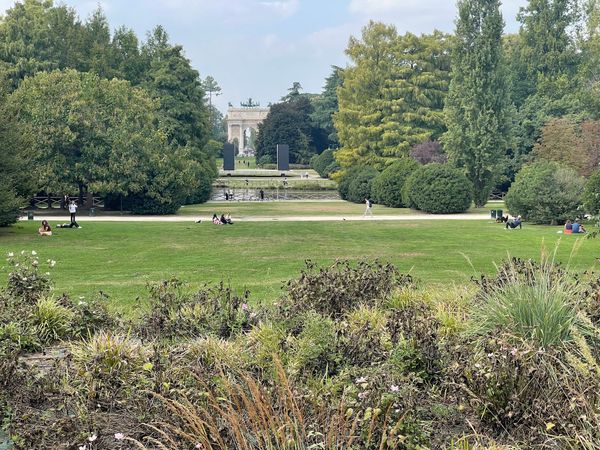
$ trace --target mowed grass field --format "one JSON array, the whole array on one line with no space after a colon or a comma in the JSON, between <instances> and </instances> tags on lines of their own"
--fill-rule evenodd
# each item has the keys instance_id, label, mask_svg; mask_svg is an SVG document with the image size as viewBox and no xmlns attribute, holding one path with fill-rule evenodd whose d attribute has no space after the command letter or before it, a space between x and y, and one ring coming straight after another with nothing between
<instances>
[{"instance_id":1,"label":"mowed grass field","mask_svg":"<svg viewBox=\"0 0 600 450\"><path fill-rule=\"evenodd\" d=\"M363 216L366 205L341 201L304 201L298 202L274 201L238 202L234 201L212 202L201 204L184 206L179 210L178 215L196 215L205 216L214 214L231 213L233 218L254 217L271 217L310 216ZM402 215L415 214L420 212L407 208L391 208L380 205L373 205L373 215ZM472 208L467 212L489 214L489 209L504 209L504 203L498 202L496 203L489 203L483 208Z\"/></svg>"},{"instance_id":2,"label":"mowed grass field","mask_svg":"<svg viewBox=\"0 0 600 450\"><path fill-rule=\"evenodd\" d=\"M22 222L10 228L0 229L0 253L37 250L41 260L52 259L58 261L52 272L56 293L67 292L76 298L93 296L100 290L109 295L111 307L128 315L140 311L136 298L146 299L145 285L175 276L189 283L194 287L223 280L237 290L250 289L252 301L271 301L279 296L283 282L298 275L307 258L322 264L329 264L337 258L391 261L403 272L409 272L425 283L456 284L468 283L471 277L493 272L495 262L499 262L509 254L525 258L539 258L543 246L552 252L559 241L558 259L576 269L583 270L597 267L596 257L600 257L600 241L556 234L560 227L526 226L521 230L508 230L490 221L448 221L380 222L367 220L356 222L239 222L232 226L216 226L211 224L175 223L85 222L82 229L56 229L53 237L41 237L36 234L38 221ZM0 278L4 285L9 268L3 258L0 262Z\"/></svg>"}]
</instances>

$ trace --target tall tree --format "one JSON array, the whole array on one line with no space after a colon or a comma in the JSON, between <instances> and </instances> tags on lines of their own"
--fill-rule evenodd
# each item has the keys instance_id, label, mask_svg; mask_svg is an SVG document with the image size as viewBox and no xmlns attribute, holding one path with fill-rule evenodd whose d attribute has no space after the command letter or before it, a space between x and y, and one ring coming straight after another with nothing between
<instances>
[{"instance_id":1,"label":"tall tree","mask_svg":"<svg viewBox=\"0 0 600 450\"><path fill-rule=\"evenodd\" d=\"M456 41L453 53L452 80L445 108L448 131L443 136L444 147L455 165L464 169L473 186L476 206L483 206L487 201L494 183L494 178L511 142L510 104L507 98L507 77L502 62L502 35L504 23L500 10L500 0L458 0L458 17L456 23Z\"/></svg>"},{"instance_id":2,"label":"tall tree","mask_svg":"<svg viewBox=\"0 0 600 450\"><path fill-rule=\"evenodd\" d=\"M10 81L6 73L0 71L0 181L0 228L16 222L20 214L20 207L26 203L27 197L34 193L37 187L36 170L31 164L34 155L28 133L23 128L15 116L6 107L6 99L10 86Z\"/></svg>"},{"instance_id":3,"label":"tall tree","mask_svg":"<svg viewBox=\"0 0 600 450\"><path fill-rule=\"evenodd\" d=\"M580 95L582 103L585 107L592 119L600 119L600 0L589 0L586 6L586 13L587 17L585 37L581 45L582 52L581 57L582 63L579 70Z\"/></svg>"},{"instance_id":4,"label":"tall tree","mask_svg":"<svg viewBox=\"0 0 600 450\"><path fill-rule=\"evenodd\" d=\"M444 129L442 110L449 79L449 40L447 35L437 32L430 36L417 36L410 34L398 36L394 27L371 21L363 30L361 39L351 38L346 52L353 62L352 66L344 70L342 86L338 88L339 111L333 116L341 146L336 156L343 168L362 163L372 164L383 167L387 160L394 159L407 155L411 146L428 139L436 139Z\"/></svg>"},{"instance_id":5,"label":"tall tree","mask_svg":"<svg viewBox=\"0 0 600 450\"><path fill-rule=\"evenodd\" d=\"M311 116L312 121L314 126L323 130L326 134L328 147L333 148L337 148L339 144L337 133L334 126L333 117L338 110L337 88L342 85L342 75L343 69L336 66L332 66L332 73L326 78L323 92L314 100L313 105L314 111Z\"/></svg>"},{"instance_id":6,"label":"tall tree","mask_svg":"<svg viewBox=\"0 0 600 450\"><path fill-rule=\"evenodd\" d=\"M168 134L169 141L184 146L189 145L201 149L207 141L209 136L209 116L203 87L197 71L191 67L190 61L184 56L182 47L178 45L170 45L166 31L159 26L152 31L142 49L143 55L146 61L147 68L142 86L150 92L152 96L160 101L160 110L162 114L162 122Z\"/></svg>"}]
</instances>

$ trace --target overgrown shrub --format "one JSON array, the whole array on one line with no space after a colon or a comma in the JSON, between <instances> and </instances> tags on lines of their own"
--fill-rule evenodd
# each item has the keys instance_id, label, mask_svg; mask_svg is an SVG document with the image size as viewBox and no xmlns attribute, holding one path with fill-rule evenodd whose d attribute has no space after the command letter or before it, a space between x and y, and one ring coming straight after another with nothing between
<instances>
[{"instance_id":1,"label":"overgrown shrub","mask_svg":"<svg viewBox=\"0 0 600 450\"><path fill-rule=\"evenodd\" d=\"M258 321L257 313L252 311L248 303L249 292L244 292L240 297L222 282L216 287L206 286L194 294L188 293L185 285L180 281L174 278L154 285L149 286L150 296L150 311L142 317L139 331L142 337L148 339L173 339L179 337L200 337L207 334L213 334L220 337L227 337L248 329L252 324Z\"/></svg>"},{"instance_id":2,"label":"overgrown shrub","mask_svg":"<svg viewBox=\"0 0 600 450\"><path fill-rule=\"evenodd\" d=\"M76 375L74 385L83 397L93 408L98 406L106 410L111 410L118 406L118 402L139 390L149 386L146 374L152 367L147 349L126 336L108 332L98 332L93 337L72 346L71 351L73 363L73 369Z\"/></svg>"},{"instance_id":3,"label":"overgrown shrub","mask_svg":"<svg viewBox=\"0 0 600 450\"><path fill-rule=\"evenodd\" d=\"M312 261L306 261L306 267L298 279L290 280L285 287L286 294L277 301L278 316L294 319L306 311L315 311L323 315L333 317L340 317L362 304L373 305L382 300L398 287L413 284L412 276L400 274L394 266L390 264L360 262L354 265L347 261L336 261L332 266L319 268Z\"/></svg>"},{"instance_id":4,"label":"overgrown shrub","mask_svg":"<svg viewBox=\"0 0 600 450\"><path fill-rule=\"evenodd\" d=\"M403 198L405 204L430 213L439 214L465 212L472 204L472 190L471 183L461 171L448 165L436 164L430 164L416 169L405 183Z\"/></svg>"},{"instance_id":5,"label":"overgrown shrub","mask_svg":"<svg viewBox=\"0 0 600 450\"><path fill-rule=\"evenodd\" d=\"M580 214L578 210L581 204L584 187L584 180L575 170L563 167L555 162L542 160L523 167L517 175L506 196L506 204L512 215L521 215L524 220L542 224L563 224L568 218L572 220Z\"/></svg>"},{"instance_id":6,"label":"overgrown shrub","mask_svg":"<svg viewBox=\"0 0 600 450\"><path fill-rule=\"evenodd\" d=\"M406 158L402 158L392 164L376 177L372 184L371 191L372 197L375 202L390 207L402 207L406 206L402 199L402 189L406 180L420 165L412 159Z\"/></svg>"}]
</instances>

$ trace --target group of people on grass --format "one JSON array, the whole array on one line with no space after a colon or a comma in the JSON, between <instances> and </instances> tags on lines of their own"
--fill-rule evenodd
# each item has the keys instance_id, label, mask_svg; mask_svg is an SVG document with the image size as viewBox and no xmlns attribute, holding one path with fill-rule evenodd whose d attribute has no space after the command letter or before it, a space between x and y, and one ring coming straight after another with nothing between
<instances>
[{"instance_id":1,"label":"group of people on grass","mask_svg":"<svg viewBox=\"0 0 600 450\"><path fill-rule=\"evenodd\" d=\"M576 219L573 223L570 219L565 223L564 234L574 234L585 233L586 231L583 225L581 224L580 219Z\"/></svg>"},{"instance_id":2,"label":"group of people on grass","mask_svg":"<svg viewBox=\"0 0 600 450\"><path fill-rule=\"evenodd\" d=\"M68 206L70 214L70 223L57 224L57 228L81 228L81 226L77 223L76 219L77 205L75 201L71 201ZM40 228L38 230L38 234L41 236L52 236L52 229L50 225L47 220L42 220Z\"/></svg>"},{"instance_id":3,"label":"group of people on grass","mask_svg":"<svg viewBox=\"0 0 600 450\"><path fill-rule=\"evenodd\" d=\"M221 214L220 218L215 212L212 219L212 223L215 225L220 225L233 224L230 213L226 214L228 215Z\"/></svg>"}]
</instances>

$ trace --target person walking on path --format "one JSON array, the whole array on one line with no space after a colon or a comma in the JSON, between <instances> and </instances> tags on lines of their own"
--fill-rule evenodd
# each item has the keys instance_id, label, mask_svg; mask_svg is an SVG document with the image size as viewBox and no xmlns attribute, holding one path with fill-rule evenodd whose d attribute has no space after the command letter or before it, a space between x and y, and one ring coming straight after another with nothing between
<instances>
[{"instance_id":1,"label":"person walking on path","mask_svg":"<svg viewBox=\"0 0 600 450\"><path fill-rule=\"evenodd\" d=\"M373 217L372 208L372 203L370 199L369 198L365 198L365 202L366 208L364 213L364 217L366 217L368 215L372 217Z\"/></svg>"},{"instance_id":2,"label":"person walking on path","mask_svg":"<svg viewBox=\"0 0 600 450\"><path fill-rule=\"evenodd\" d=\"M260 189L259 193L260 197L260 200L263 201L264 201L264 194L265 194L263 189Z\"/></svg>"},{"instance_id":3,"label":"person walking on path","mask_svg":"<svg viewBox=\"0 0 600 450\"><path fill-rule=\"evenodd\" d=\"M70 202L69 207L70 217L71 223L76 223L76 216L77 206L74 200Z\"/></svg>"}]
</instances>

